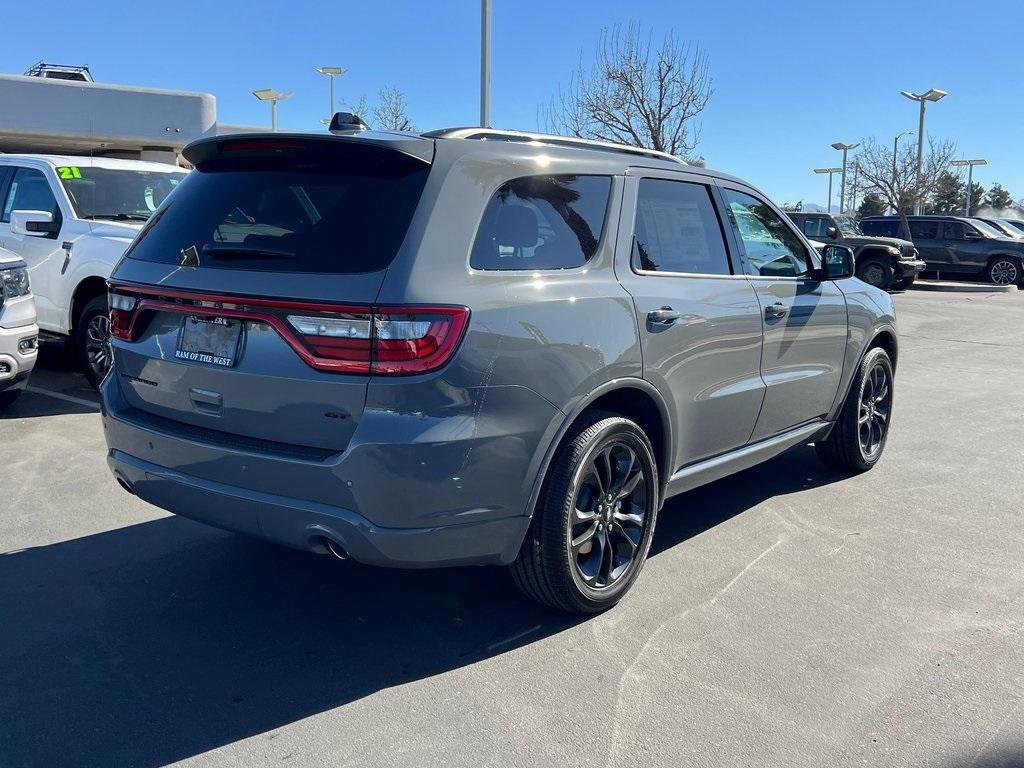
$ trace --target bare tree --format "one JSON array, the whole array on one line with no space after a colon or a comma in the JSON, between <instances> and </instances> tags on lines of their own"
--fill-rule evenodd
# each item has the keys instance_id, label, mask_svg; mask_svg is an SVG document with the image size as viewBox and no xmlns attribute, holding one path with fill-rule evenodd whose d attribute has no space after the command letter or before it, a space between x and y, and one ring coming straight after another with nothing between
<instances>
[{"instance_id":1,"label":"bare tree","mask_svg":"<svg viewBox=\"0 0 1024 768\"><path fill-rule=\"evenodd\" d=\"M376 127L381 130L400 131L416 131L407 113L407 104L405 94L399 89L395 87L385 86L378 91L378 102L373 111Z\"/></svg>"},{"instance_id":2,"label":"bare tree","mask_svg":"<svg viewBox=\"0 0 1024 768\"><path fill-rule=\"evenodd\" d=\"M935 190L943 173L948 167L956 152L954 142L929 139L928 150L924 155L920 180L917 174L917 148L910 145L903 147L894 155L887 143L883 145L872 139L868 139L855 159L866 191L873 191L880 195L887 204L904 216L911 212L916 202L920 201L922 205Z\"/></svg>"},{"instance_id":3,"label":"bare tree","mask_svg":"<svg viewBox=\"0 0 1024 768\"><path fill-rule=\"evenodd\" d=\"M690 154L699 143L698 117L708 104L713 92L707 57L701 47L679 41L672 32L666 33L659 46L655 47L651 33L643 33L638 25L633 24L624 29L618 26L601 31L593 66L586 68L581 61L568 86L557 93L543 113L547 129L553 132L647 148L683 156Z\"/></svg>"}]
</instances>

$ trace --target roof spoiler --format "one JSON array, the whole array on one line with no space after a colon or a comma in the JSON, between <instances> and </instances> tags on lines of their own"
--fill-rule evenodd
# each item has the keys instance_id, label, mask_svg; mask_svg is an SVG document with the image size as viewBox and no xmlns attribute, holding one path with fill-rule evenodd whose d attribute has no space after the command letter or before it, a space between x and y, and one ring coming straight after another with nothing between
<instances>
[{"instance_id":1,"label":"roof spoiler","mask_svg":"<svg viewBox=\"0 0 1024 768\"><path fill-rule=\"evenodd\" d=\"M367 156L375 153L394 152L422 164L432 164L434 153L434 141L414 134L402 135L375 132L363 129L342 131L325 134L303 133L256 133L230 134L200 139L187 145L182 152L183 158L198 168L209 162L230 158L255 159L297 157L332 157L360 155Z\"/></svg>"}]
</instances>

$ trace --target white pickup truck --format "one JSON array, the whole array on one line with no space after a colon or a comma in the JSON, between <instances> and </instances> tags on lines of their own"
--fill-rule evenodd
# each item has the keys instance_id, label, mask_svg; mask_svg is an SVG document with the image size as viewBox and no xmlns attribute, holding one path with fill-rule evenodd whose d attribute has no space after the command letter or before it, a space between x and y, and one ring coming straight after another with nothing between
<instances>
[{"instance_id":1,"label":"white pickup truck","mask_svg":"<svg viewBox=\"0 0 1024 768\"><path fill-rule=\"evenodd\" d=\"M91 383L97 387L110 365L106 280L124 251L158 205L186 175L184 170L171 165L118 159L44 155L0 154L0 246L16 254L28 264L41 335L65 337Z\"/></svg>"}]
</instances>

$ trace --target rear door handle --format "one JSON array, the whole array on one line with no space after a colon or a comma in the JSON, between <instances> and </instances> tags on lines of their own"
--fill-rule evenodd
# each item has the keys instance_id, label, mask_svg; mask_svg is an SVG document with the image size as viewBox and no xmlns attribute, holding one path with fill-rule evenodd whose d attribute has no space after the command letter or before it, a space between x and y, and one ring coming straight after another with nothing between
<instances>
[{"instance_id":1,"label":"rear door handle","mask_svg":"<svg viewBox=\"0 0 1024 768\"><path fill-rule=\"evenodd\" d=\"M664 306L659 309L649 312L647 316L649 322L656 324L670 324L680 319L681 313L672 309L670 306Z\"/></svg>"},{"instance_id":2,"label":"rear door handle","mask_svg":"<svg viewBox=\"0 0 1024 768\"><path fill-rule=\"evenodd\" d=\"M766 306L764 312L767 319L779 319L785 317L789 311L785 305L777 301L776 303Z\"/></svg>"}]
</instances>

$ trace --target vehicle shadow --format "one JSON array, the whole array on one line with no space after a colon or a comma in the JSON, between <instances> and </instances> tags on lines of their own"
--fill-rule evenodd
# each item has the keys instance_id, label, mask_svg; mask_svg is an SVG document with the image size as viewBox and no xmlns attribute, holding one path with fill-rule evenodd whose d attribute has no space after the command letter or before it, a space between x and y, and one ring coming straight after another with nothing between
<instances>
[{"instance_id":1,"label":"vehicle shadow","mask_svg":"<svg viewBox=\"0 0 1024 768\"><path fill-rule=\"evenodd\" d=\"M327 711L385 688L443 673L557 634L584 620L540 607L519 596L501 568L404 571L355 567L214 530L182 518L169 517L56 544L0 555L0 755L4 765L163 765ZM653 556L774 495L837 479L818 466L808 449L797 449L763 466L673 500L660 518Z\"/></svg>"},{"instance_id":2,"label":"vehicle shadow","mask_svg":"<svg viewBox=\"0 0 1024 768\"><path fill-rule=\"evenodd\" d=\"M78 370L70 353L61 346L44 345L40 349L38 361L28 381L28 391L23 392L13 404L0 411L0 421L71 414L99 413L100 407L98 393L88 384L84 376Z\"/></svg>"}]
</instances>

